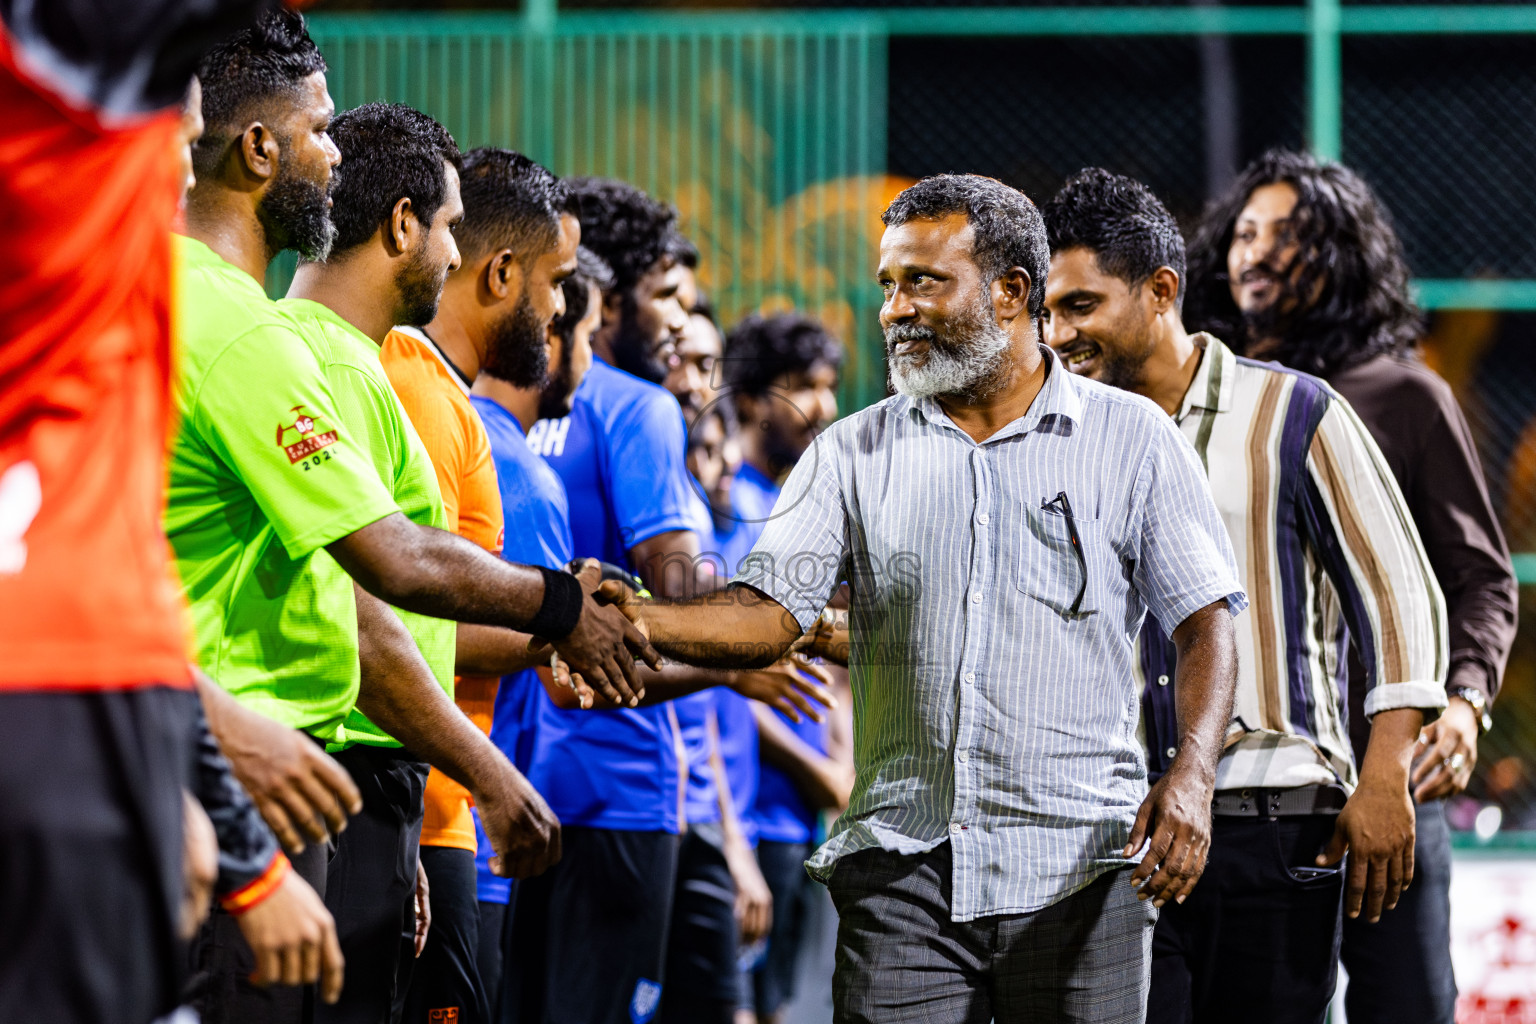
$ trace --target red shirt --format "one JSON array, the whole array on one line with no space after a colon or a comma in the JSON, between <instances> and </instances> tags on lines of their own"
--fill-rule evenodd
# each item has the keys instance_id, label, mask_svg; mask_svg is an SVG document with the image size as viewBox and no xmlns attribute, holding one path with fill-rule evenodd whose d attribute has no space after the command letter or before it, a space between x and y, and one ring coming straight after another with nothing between
<instances>
[{"instance_id":1,"label":"red shirt","mask_svg":"<svg viewBox=\"0 0 1536 1024\"><path fill-rule=\"evenodd\" d=\"M165 451L169 434L171 227L179 192L176 174L177 114L172 110L106 125L95 111L73 106L19 67L14 39L0 26L0 206L7 220L0 256L0 572L0 690L123 688L157 684L190 685L187 636L162 526Z\"/></svg>"}]
</instances>

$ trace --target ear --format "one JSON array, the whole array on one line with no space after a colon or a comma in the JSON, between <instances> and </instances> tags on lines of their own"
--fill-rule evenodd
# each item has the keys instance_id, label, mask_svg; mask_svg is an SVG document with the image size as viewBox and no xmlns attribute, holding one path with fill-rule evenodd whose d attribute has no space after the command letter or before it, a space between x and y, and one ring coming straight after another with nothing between
<instances>
[{"instance_id":1,"label":"ear","mask_svg":"<svg viewBox=\"0 0 1536 1024\"><path fill-rule=\"evenodd\" d=\"M505 301L509 296L520 294L524 286L522 269L510 249L503 249L493 254L484 270L486 288L497 301Z\"/></svg>"},{"instance_id":2,"label":"ear","mask_svg":"<svg viewBox=\"0 0 1536 1024\"><path fill-rule=\"evenodd\" d=\"M261 122L253 122L245 128L238 141L238 146L244 171L257 179L268 180L275 178L281 156L281 148L274 133Z\"/></svg>"},{"instance_id":3,"label":"ear","mask_svg":"<svg viewBox=\"0 0 1536 1024\"><path fill-rule=\"evenodd\" d=\"M619 290L615 289L603 295L601 310L601 325L606 326L618 323L621 317L622 305L622 297Z\"/></svg>"},{"instance_id":4,"label":"ear","mask_svg":"<svg viewBox=\"0 0 1536 1024\"><path fill-rule=\"evenodd\" d=\"M1153 273L1146 285L1150 293L1154 312L1160 314L1176 307L1181 275L1170 267L1162 266Z\"/></svg>"},{"instance_id":5,"label":"ear","mask_svg":"<svg viewBox=\"0 0 1536 1024\"><path fill-rule=\"evenodd\" d=\"M1007 324L1022 315L1027 316L1030 293L1033 285L1029 274L1021 267L1016 266L1008 269L990 285L990 297L995 314L1000 322Z\"/></svg>"},{"instance_id":6,"label":"ear","mask_svg":"<svg viewBox=\"0 0 1536 1024\"><path fill-rule=\"evenodd\" d=\"M389 220L386 240L394 255L402 254L410 249L420 233L420 226L415 214L411 201L408 197L401 197L392 209Z\"/></svg>"}]
</instances>

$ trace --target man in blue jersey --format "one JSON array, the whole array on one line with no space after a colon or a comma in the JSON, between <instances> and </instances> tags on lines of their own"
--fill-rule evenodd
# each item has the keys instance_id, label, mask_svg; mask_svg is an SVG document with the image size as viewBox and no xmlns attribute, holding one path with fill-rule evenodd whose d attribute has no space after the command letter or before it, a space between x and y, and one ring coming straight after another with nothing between
<instances>
[{"instance_id":1,"label":"man in blue jersey","mask_svg":"<svg viewBox=\"0 0 1536 1024\"><path fill-rule=\"evenodd\" d=\"M507 531L503 556L558 570L573 556L566 491L559 477L527 443L527 430L542 416L558 418L569 414L572 396L591 364L590 335L599 322L601 286L613 277L605 264L587 249L579 249L577 272L562 283L565 309L549 326L544 345L505 346L495 366L487 367L476 380L471 399L486 428L495 462L505 521L514 527ZM489 1000L492 1021L502 1019L512 1010L503 980L508 925L507 918L514 882L490 871L490 845L481 838L477 855L480 908L479 974ZM504 678L497 692L491 730L491 739L524 772L532 772L543 683L539 670L530 669Z\"/></svg>"},{"instance_id":2,"label":"man in blue jersey","mask_svg":"<svg viewBox=\"0 0 1536 1024\"><path fill-rule=\"evenodd\" d=\"M816 321L795 313L768 317L750 316L731 330L723 358L725 386L739 415L742 461L730 492L734 526L720 544L729 571L734 572L761 535L779 497L778 480L794 466L813 440L836 416L836 388L843 355L842 345ZM818 895L803 867L816 838L821 809L845 807L852 784L851 762L829 756L829 724L802 717L798 722L763 705L751 707L760 733L759 784L746 820L757 839L758 860L773 897L774 919L765 957L752 976L752 1003L762 1024L778 1020L793 995L799 958L813 901Z\"/></svg>"}]
</instances>

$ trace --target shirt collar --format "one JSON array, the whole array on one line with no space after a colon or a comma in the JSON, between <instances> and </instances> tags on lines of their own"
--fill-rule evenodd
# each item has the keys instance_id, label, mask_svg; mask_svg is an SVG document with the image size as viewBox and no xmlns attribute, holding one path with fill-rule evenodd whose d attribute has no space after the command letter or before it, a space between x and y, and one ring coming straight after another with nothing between
<instances>
[{"instance_id":1,"label":"shirt collar","mask_svg":"<svg viewBox=\"0 0 1536 1024\"><path fill-rule=\"evenodd\" d=\"M439 360L448 371L450 376L467 397L471 394L472 383L463 372L421 328L397 325L392 330L396 332L414 338L430 350Z\"/></svg>"},{"instance_id":2,"label":"shirt collar","mask_svg":"<svg viewBox=\"0 0 1536 1024\"><path fill-rule=\"evenodd\" d=\"M1081 385L1070 371L1066 370L1056 353L1048 345L1038 344L1046 370L1046 377L1040 392L1024 415L1006 426L983 442L988 444L1016 435L1031 432L1049 419L1061 418L1077 424L1082 418L1082 399L1079 389ZM931 423L958 429L937 400L931 396L916 400L906 399L913 411Z\"/></svg>"},{"instance_id":3,"label":"shirt collar","mask_svg":"<svg viewBox=\"0 0 1536 1024\"><path fill-rule=\"evenodd\" d=\"M252 296L270 301L262 285L248 274L225 259L200 240L184 235L178 235L182 257L188 265L200 266L226 279L231 288L247 292Z\"/></svg>"},{"instance_id":4,"label":"shirt collar","mask_svg":"<svg viewBox=\"0 0 1536 1024\"><path fill-rule=\"evenodd\" d=\"M1193 341L1204 350L1198 369L1187 390L1176 418L1179 422L1195 409L1217 412L1230 412L1233 398L1234 383L1232 370L1235 357L1224 343L1206 332L1200 332L1191 336Z\"/></svg>"}]
</instances>

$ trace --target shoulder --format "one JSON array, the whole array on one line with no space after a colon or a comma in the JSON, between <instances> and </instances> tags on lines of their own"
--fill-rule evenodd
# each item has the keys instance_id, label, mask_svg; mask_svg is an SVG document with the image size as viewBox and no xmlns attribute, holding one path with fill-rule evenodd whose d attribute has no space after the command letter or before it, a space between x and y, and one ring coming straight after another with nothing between
<instances>
[{"instance_id":1,"label":"shoulder","mask_svg":"<svg viewBox=\"0 0 1536 1024\"><path fill-rule=\"evenodd\" d=\"M1097 446L1119 447L1129 454L1146 450L1154 444L1183 438L1172 418L1154 402L1144 396L1093 380L1073 375L1066 378L1063 383L1075 390L1081 409L1080 419L1084 439Z\"/></svg>"},{"instance_id":2,"label":"shoulder","mask_svg":"<svg viewBox=\"0 0 1536 1024\"><path fill-rule=\"evenodd\" d=\"M1392 401L1431 403L1438 407L1454 404L1455 400L1450 385L1415 353L1384 353L1357 365L1335 373L1331 379L1333 386L1347 396L1354 390L1390 397Z\"/></svg>"}]
</instances>

